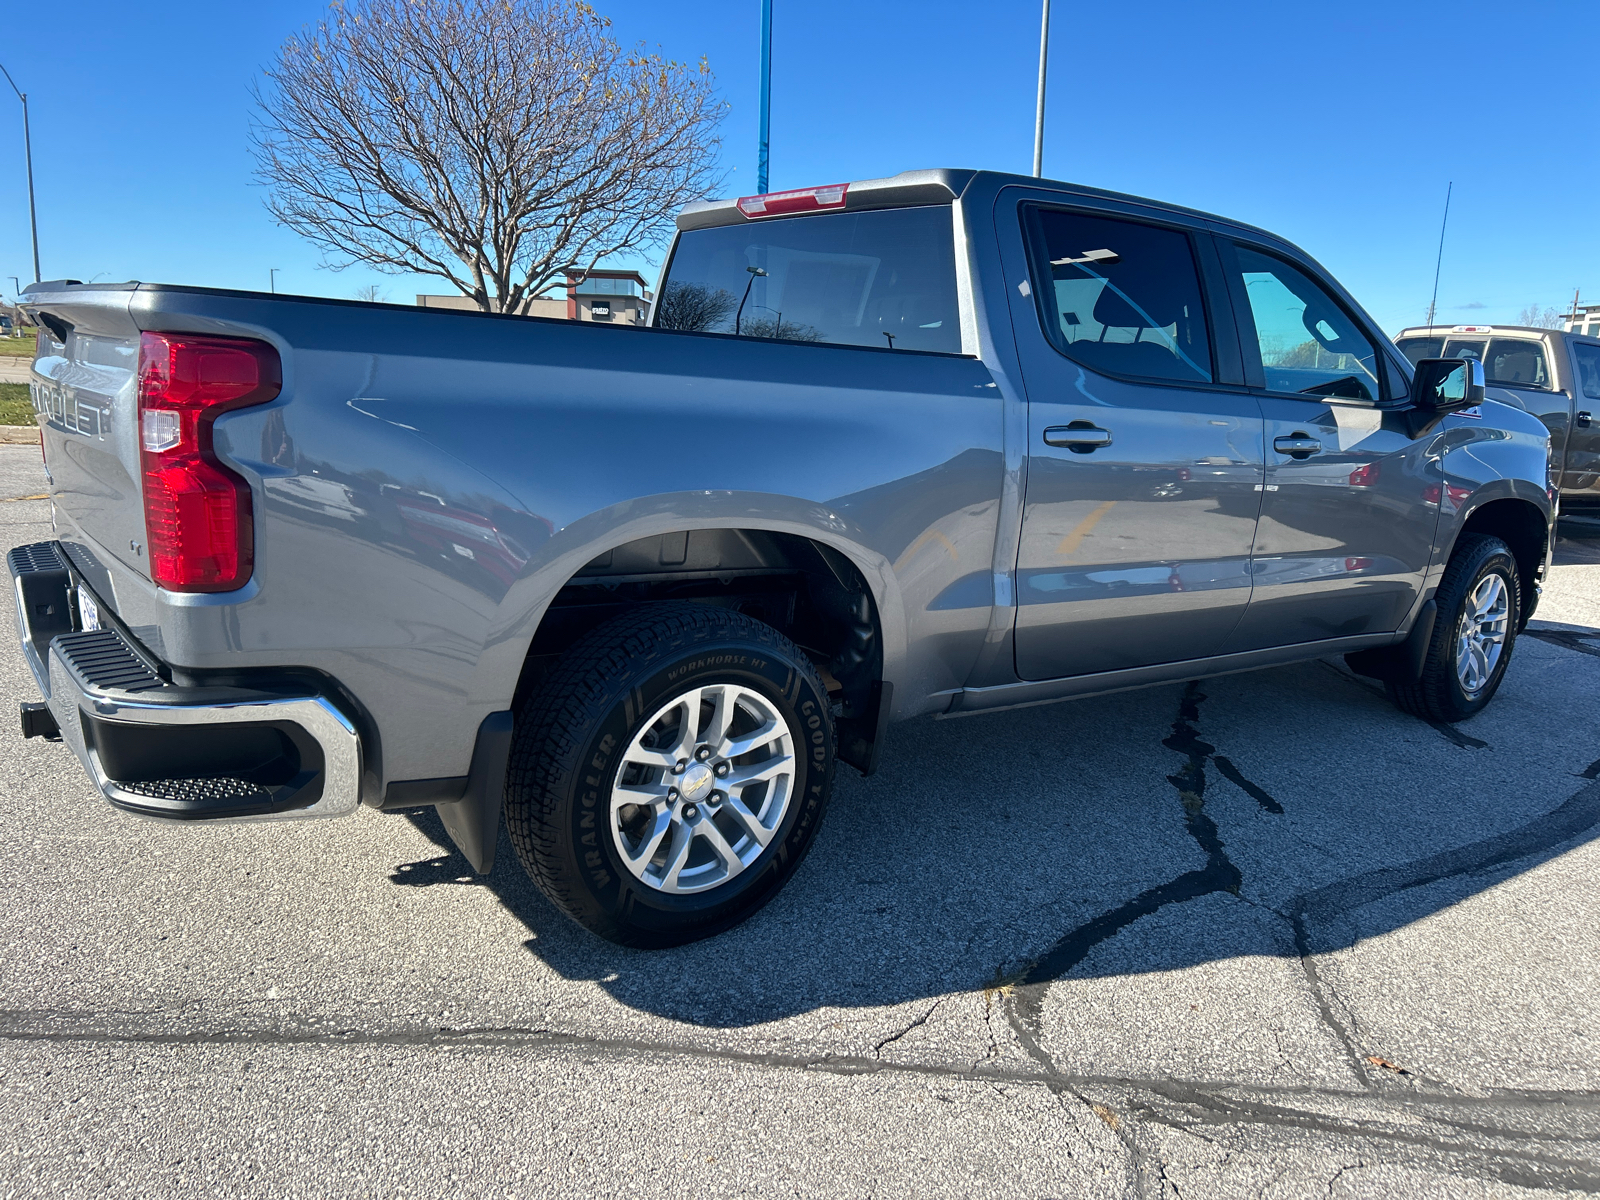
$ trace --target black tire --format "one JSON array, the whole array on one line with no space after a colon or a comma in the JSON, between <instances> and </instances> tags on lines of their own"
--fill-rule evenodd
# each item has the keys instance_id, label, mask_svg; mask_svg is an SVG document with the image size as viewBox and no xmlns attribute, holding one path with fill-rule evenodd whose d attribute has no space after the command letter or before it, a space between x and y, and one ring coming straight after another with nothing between
<instances>
[{"instance_id":1,"label":"black tire","mask_svg":"<svg viewBox=\"0 0 1600 1200\"><path fill-rule=\"evenodd\" d=\"M817 670L802 651L774 628L734 610L702 604L666 603L643 606L600 627L573 644L517 713L505 793L507 826L521 862L541 891L566 914L596 934L620 944L651 949L676 945L713 935L747 918L773 897L797 868L815 837L831 791L835 744L828 694ZM693 894L671 894L651 887L629 871L616 847L610 823L610 795L623 754L658 707L692 685L736 683L759 693L796 731L795 772L786 810L764 850L742 871L718 886Z\"/></svg>"},{"instance_id":2,"label":"black tire","mask_svg":"<svg viewBox=\"0 0 1600 1200\"><path fill-rule=\"evenodd\" d=\"M1507 545L1496 537L1478 534L1464 534L1459 538L1435 596L1437 616L1419 680L1386 680L1387 695L1402 710L1428 721L1457 722L1478 714L1491 702L1510 662L1522 614L1520 579L1515 559ZM1500 574L1506 586L1509 608L1506 634L1500 655L1486 684L1472 696L1462 688L1455 665L1455 652L1466 603L1483 578L1492 573Z\"/></svg>"}]
</instances>

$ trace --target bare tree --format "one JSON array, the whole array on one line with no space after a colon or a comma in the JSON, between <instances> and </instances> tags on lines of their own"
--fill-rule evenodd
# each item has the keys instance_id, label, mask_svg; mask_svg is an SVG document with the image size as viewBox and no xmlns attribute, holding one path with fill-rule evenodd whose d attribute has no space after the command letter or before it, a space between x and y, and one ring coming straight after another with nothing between
<instances>
[{"instance_id":1,"label":"bare tree","mask_svg":"<svg viewBox=\"0 0 1600 1200\"><path fill-rule=\"evenodd\" d=\"M1563 325L1562 315L1554 308L1546 306L1542 307L1535 303L1524 308L1517 318L1516 324L1524 327L1558 329Z\"/></svg>"},{"instance_id":2,"label":"bare tree","mask_svg":"<svg viewBox=\"0 0 1600 1200\"><path fill-rule=\"evenodd\" d=\"M658 299L655 323L660 328L696 331L713 331L723 325L734 312L737 301L736 297L724 288L713 289L703 283L671 282Z\"/></svg>"},{"instance_id":3,"label":"bare tree","mask_svg":"<svg viewBox=\"0 0 1600 1200\"><path fill-rule=\"evenodd\" d=\"M360 286L353 292L354 299L370 303L382 302L384 298L384 291L381 286L374 284Z\"/></svg>"},{"instance_id":4,"label":"bare tree","mask_svg":"<svg viewBox=\"0 0 1600 1200\"><path fill-rule=\"evenodd\" d=\"M355 0L334 4L322 23L286 40L255 97L262 113L253 134L258 180L269 188L268 208L279 221L319 245L335 270L359 261L386 272L434 275L447 280L486 311L517 312L609 255L660 245L676 210L716 187L713 164L722 112L706 62L690 67L638 49L626 51L608 34L609 22L580 0Z\"/></svg>"}]
</instances>

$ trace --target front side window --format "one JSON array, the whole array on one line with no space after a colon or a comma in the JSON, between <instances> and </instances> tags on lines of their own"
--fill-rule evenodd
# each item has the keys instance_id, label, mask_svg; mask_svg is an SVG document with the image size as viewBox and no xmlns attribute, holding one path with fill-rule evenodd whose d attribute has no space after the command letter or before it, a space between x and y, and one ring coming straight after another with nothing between
<instances>
[{"instance_id":1,"label":"front side window","mask_svg":"<svg viewBox=\"0 0 1600 1200\"><path fill-rule=\"evenodd\" d=\"M1094 370L1137 377L1190 382L1209 382L1213 379L1211 354L1197 268L1189 237L1181 232L1134 222L1053 210L1036 210L1033 221L1036 253L1048 262L1050 290L1039 295L1047 327L1059 349L1069 357Z\"/></svg>"},{"instance_id":2,"label":"front side window","mask_svg":"<svg viewBox=\"0 0 1600 1200\"><path fill-rule=\"evenodd\" d=\"M1377 380L1377 353L1371 341L1316 281L1286 262L1240 245L1237 255L1254 322L1267 388L1273 391L1377 401L1381 393Z\"/></svg>"},{"instance_id":3,"label":"front side window","mask_svg":"<svg viewBox=\"0 0 1600 1200\"><path fill-rule=\"evenodd\" d=\"M1573 346L1574 355L1578 366L1579 388L1585 399L1600 399L1600 347L1579 344Z\"/></svg>"},{"instance_id":4,"label":"front side window","mask_svg":"<svg viewBox=\"0 0 1600 1200\"><path fill-rule=\"evenodd\" d=\"M1548 390L1551 386L1543 344L1538 341L1516 338L1495 338L1490 341L1484 356L1486 383Z\"/></svg>"},{"instance_id":5,"label":"front side window","mask_svg":"<svg viewBox=\"0 0 1600 1200\"><path fill-rule=\"evenodd\" d=\"M654 326L661 328L910 351L961 352L955 269L952 208L943 205L780 218L688 231L680 234L657 305Z\"/></svg>"}]
</instances>

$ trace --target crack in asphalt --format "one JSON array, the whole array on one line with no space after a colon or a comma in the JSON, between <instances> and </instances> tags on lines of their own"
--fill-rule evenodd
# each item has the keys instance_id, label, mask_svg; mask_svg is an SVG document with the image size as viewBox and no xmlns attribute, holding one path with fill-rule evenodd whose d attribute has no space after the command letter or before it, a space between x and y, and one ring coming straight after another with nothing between
<instances>
[{"instance_id":1,"label":"crack in asphalt","mask_svg":"<svg viewBox=\"0 0 1600 1200\"><path fill-rule=\"evenodd\" d=\"M877 1043L874 1048L874 1057L881 1058L881 1053L885 1046L895 1043L915 1029L924 1025L943 1001L943 996L933 1001L932 1005L920 1016L911 1021L908 1025Z\"/></svg>"},{"instance_id":2,"label":"crack in asphalt","mask_svg":"<svg viewBox=\"0 0 1600 1200\"><path fill-rule=\"evenodd\" d=\"M1187 756L1183 767L1167 779L1178 791L1187 830L1207 855L1207 866L1152 888L1070 931L1020 974L1016 987L1000 989L1009 1022L1025 1054L1062 1090L1071 1090L1042 1041L1042 1006L1048 987L1085 959L1093 948L1159 908L1223 890L1239 897L1242 875L1228 857L1216 823L1203 811L1207 760L1269 812L1284 811L1270 795L1246 779L1198 733L1199 706L1205 697L1193 681L1183 691L1178 715L1162 745ZM1503 833L1416 860L1370 871L1297 895L1282 910L1260 905L1290 924L1299 959L1320 1020L1342 1046L1361 1091L1347 1094L1381 1102L1393 1091L1373 1078L1352 1032L1336 1012L1332 991L1317 970L1311 923L1328 921L1390 896L1452 878L1483 872L1553 850L1600 824L1599 781L1548 812ZM1480 1173L1516 1186L1600 1191L1600 1168L1581 1161L1514 1148L1483 1150L1411 1133L1376 1133L1365 1126L1290 1110L1250 1109L1222 1101L1203 1088L1190 1087L1181 1101L1170 1081L1158 1081L1140 1090L1173 1099L1219 1120L1262 1122L1354 1136L1379 1136L1386 1142L1427 1148L1473 1164ZM1437 1081L1417 1081L1407 1088L1415 1102L1438 1106L1460 1103L1460 1094L1439 1093ZM1136 1145L1134 1130L1118 1128L1117 1134L1134 1158L1141 1194L1149 1177L1147 1157ZM1441 723L1428 722L1460 746L1483 749L1488 745ZM1474 1123L1471 1130L1504 1139L1528 1141L1530 1133ZM1160 1120L1147 1103L1136 1106L1147 1119ZM1600 778L1600 760L1581 777Z\"/></svg>"},{"instance_id":3,"label":"crack in asphalt","mask_svg":"<svg viewBox=\"0 0 1600 1200\"><path fill-rule=\"evenodd\" d=\"M1023 1022L1037 1030L1044 992L1050 983L1064 976L1094 949L1132 923L1171 904L1182 903L1219 891L1237 895L1243 875L1228 857L1217 826L1203 808L1207 780L1205 765L1217 749L1198 737L1199 705L1206 699L1197 682L1189 682L1181 696L1179 712L1163 745L1185 756L1184 765L1167 780L1178 792L1186 829L1206 855L1206 866L1144 891L1123 904L1073 929L1040 956L1023 974L1012 996L1014 1008ZM1264 791L1252 783L1246 790L1269 812L1283 808ZM1223 775L1243 779L1230 762Z\"/></svg>"},{"instance_id":4,"label":"crack in asphalt","mask_svg":"<svg viewBox=\"0 0 1600 1200\"><path fill-rule=\"evenodd\" d=\"M1584 634L1576 631L1539 629L1528 627L1522 630L1520 636L1529 636L1548 643L1591 656L1600 657L1600 647L1591 643L1598 636L1594 634Z\"/></svg>"}]
</instances>

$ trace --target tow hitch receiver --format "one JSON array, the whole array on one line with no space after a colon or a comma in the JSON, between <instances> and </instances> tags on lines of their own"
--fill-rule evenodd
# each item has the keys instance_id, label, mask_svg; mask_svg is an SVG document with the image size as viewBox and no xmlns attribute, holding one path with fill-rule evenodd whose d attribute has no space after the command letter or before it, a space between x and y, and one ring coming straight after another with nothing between
<instances>
[{"instance_id":1,"label":"tow hitch receiver","mask_svg":"<svg viewBox=\"0 0 1600 1200\"><path fill-rule=\"evenodd\" d=\"M58 742L61 736L57 721L46 703L39 702L22 702L20 708L21 731L25 739L39 737Z\"/></svg>"}]
</instances>

